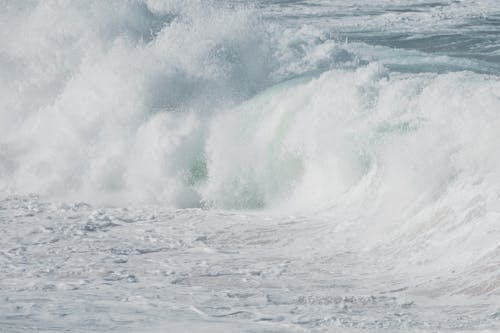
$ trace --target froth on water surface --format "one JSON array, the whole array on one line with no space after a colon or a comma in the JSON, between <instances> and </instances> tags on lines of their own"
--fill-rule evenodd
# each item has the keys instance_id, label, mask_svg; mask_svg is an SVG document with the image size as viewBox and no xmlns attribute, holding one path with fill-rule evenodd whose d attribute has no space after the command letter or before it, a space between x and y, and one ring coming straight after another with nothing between
<instances>
[{"instance_id":1,"label":"froth on water surface","mask_svg":"<svg viewBox=\"0 0 500 333\"><path fill-rule=\"evenodd\" d=\"M81 202L73 205L48 203L32 197L10 197L0 202L0 216L3 230L1 255L2 295L0 322L6 332L47 331L101 332L129 331L162 332L167 331L186 332L192 330L207 332L292 332L340 330L344 332L461 330L496 327L498 316L496 305L484 294L490 292L479 283L459 278L465 273L457 269L429 274L422 263L415 263L413 269L404 271L394 266L407 264L407 258L402 258L398 246L383 244L366 252L356 240L360 232L341 222L317 216L281 216L192 209L175 210L157 207L123 208L97 208ZM484 269L474 274L490 274L492 270ZM477 292L461 290L467 284Z\"/></svg>"}]
</instances>

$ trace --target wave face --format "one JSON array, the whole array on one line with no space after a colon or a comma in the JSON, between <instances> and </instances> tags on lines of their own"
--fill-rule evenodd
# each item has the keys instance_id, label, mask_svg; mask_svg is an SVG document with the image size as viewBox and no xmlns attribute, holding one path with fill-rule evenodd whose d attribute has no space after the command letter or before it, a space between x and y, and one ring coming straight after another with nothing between
<instances>
[{"instance_id":1,"label":"wave face","mask_svg":"<svg viewBox=\"0 0 500 333\"><path fill-rule=\"evenodd\" d=\"M494 3L432 2L363 2L363 10L354 17L352 6L334 2L315 7L276 3L230 4L195 1L24 2L8 1L2 16L0 67L2 77L0 113L0 188L3 193L34 192L50 197L63 197L98 202L156 202L176 207L267 208L299 207L313 210L350 201L379 203L398 211L457 195L457 191L492 196L499 190L493 183L500 166L495 156L498 105L497 45L489 42L488 34L477 35L477 28L496 27L484 14L495 9ZM369 19L369 23L360 29L359 24ZM376 11L386 5L390 10ZM375 32L383 28L391 32ZM450 34L459 25L460 31Z\"/></svg>"},{"instance_id":2,"label":"wave face","mask_svg":"<svg viewBox=\"0 0 500 333\"><path fill-rule=\"evenodd\" d=\"M416 1L412 7L406 2L371 2L355 17L351 6L328 2L336 10L326 24L322 18L333 11L327 6L297 8L273 3L234 5L199 1L49 2L8 2L2 17L0 69L3 77L1 103L0 187L3 193L32 192L51 197L66 197L94 202L156 202L176 207L267 208L315 210L368 202L374 213L420 211L440 200L449 204L467 197L495 198L500 188L495 185L500 168L497 139L500 81L496 75L496 45L475 30L496 27L484 14L496 6L483 1L476 4ZM318 19L299 28L292 27L310 16ZM451 34L453 28L466 25L458 32ZM377 13L385 4L391 10ZM359 29L360 20L371 22ZM17 21L15 32L7 29ZM391 32L375 32L383 27ZM296 17L286 10L303 14Z\"/></svg>"}]
</instances>

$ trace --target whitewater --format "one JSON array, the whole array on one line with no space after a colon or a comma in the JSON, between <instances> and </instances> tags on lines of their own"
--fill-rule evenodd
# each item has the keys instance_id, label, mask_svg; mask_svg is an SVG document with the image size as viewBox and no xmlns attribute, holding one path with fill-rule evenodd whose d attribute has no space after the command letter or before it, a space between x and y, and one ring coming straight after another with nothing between
<instances>
[{"instance_id":1,"label":"whitewater","mask_svg":"<svg viewBox=\"0 0 500 333\"><path fill-rule=\"evenodd\" d=\"M500 332L500 3L496 0L47 0L0 0L0 332L124 332L283 333L306 332Z\"/></svg>"}]
</instances>

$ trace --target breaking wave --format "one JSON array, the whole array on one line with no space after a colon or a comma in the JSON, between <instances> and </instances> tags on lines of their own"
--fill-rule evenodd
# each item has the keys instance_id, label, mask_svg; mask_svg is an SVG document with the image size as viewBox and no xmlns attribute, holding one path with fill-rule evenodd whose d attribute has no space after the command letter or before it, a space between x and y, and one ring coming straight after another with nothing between
<instances>
[{"instance_id":1,"label":"breaking wave","mask_svg":"<svg viewBox=\"0 0 500 333\"><path fill-rule=\"evenodd\" d=\"M290 28L259 17L255 7L200 1L129 1L24 2L8 1L0 21L0 75L9 79L0 82L0 189L3 194L33 192L49 197L104 203L152 202L175 207L210 207L236 209L267 209L333 212L347 216L349 212L386 223L428 216L464 221L494 219L499 208L500 180L499 135L500 80L497 76L481 73L476 62L441 56L420 55L404 50L391 50L392 64L381 55L388 50L348 41L314 27ZM434 63L434 70L416 72L413 67L424 61ZM365 56L370 52L380 55L378 60ZM15 23L16 31L8 30Z\"/></svg>"}]
</instances>

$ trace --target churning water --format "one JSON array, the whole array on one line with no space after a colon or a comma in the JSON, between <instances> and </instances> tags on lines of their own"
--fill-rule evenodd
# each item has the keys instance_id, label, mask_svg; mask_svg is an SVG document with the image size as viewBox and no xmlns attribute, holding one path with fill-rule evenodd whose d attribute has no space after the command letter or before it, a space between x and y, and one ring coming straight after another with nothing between
<instances>
[{"instance_id":1,"label":"churning water","mask_svg":"<svg viewBox=\"0 0 500 333\"><path fill-rule=\"evenodd\" d=\"M186 0L32 1L0 0L0 332L365 332L495 332L500 330L500 5L497 0Z\"/></svg>"}]
</instances>

